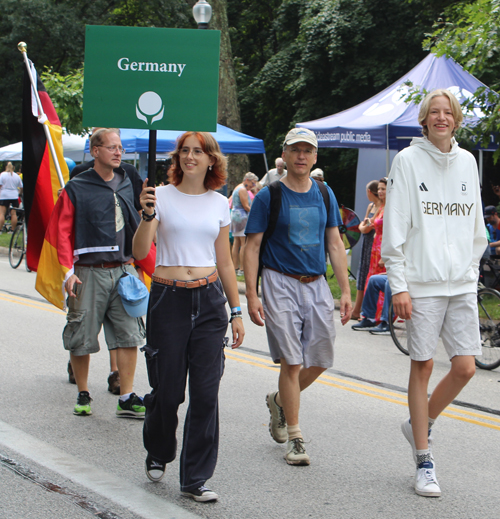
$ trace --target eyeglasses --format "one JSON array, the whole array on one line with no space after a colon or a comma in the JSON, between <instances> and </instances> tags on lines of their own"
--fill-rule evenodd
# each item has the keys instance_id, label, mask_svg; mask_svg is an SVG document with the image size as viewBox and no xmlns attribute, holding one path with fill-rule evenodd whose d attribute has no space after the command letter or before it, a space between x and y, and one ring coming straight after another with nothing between
<instances>
[{"instance_id":1,"label":"eyeglasses","mask_svg":"<svg viewBox=\"0 0 500 519\"><path fill-rule=\"evenodd\" d=\"M179 150L179 154L182 156L187 156L191 151L194 157L200 157L206 153L202 150L203 149L197 148L191 149L187 147L184 147Z\"/></svg>"},{"instance_id":2,"label":"eyeglasses","mask_svg":"<svg viewBox=\"0 0 500 519\"><path fill-rule=\"evenodd\" d=\"M114 153L118 150L122 155L127 152L126 151L123 147L115 145L111 146L98 145L95 147L104 147L112 153Z\"/></svg>"},{"instance_id":3,"label":"eyeglasses","mask_svg":"<svg viewBox=\"0 0 500 519\"><path fill-rule=\"evenodd\" d=\"M296 147L296 146L291 145L293 146L290 146L290 150L292 153L296 153L299 154L303 152L306 156L311 156L316 152L315 148L304 148L306 149Z\"/></svg>"}]
</instances>

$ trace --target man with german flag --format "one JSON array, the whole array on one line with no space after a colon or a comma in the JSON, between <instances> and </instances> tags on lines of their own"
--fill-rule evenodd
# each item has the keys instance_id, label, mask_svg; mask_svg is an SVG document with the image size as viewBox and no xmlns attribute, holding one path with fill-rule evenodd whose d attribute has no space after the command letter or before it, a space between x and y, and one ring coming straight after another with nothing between
<instances>
[{"instance_id":1,"label":"man with german flag","mask_svg":"<svg viewBox=\"0 0 500 519\"><path fill-rule=\"evenodd\" d=\"M87 385L91 353L99 351L98 334L103 325L108 349L116 349L118 368L120 375L120 395L116 415L123 417L144 418L145 410L141 397L132 392L137 358L137 348L145 343L145 332L142 317L131 317L125 310L118 289L120 278L127 274L137 277L132 259L132 239L140 218L134 207L134 194L130 179L120 167L123 150L118 129L100 129L93 133L90 143L91 152L95 159L94 167L78 175L65 186L55 206L46 232L38 269L37 290L59 307L65 296L60 289L62 280L68 296L67 323L63 333L64 348L70 351L71 361L79 392L74 410L75 415L92 415L90 404L92 400Z\"/></svg>"}]
</instances>

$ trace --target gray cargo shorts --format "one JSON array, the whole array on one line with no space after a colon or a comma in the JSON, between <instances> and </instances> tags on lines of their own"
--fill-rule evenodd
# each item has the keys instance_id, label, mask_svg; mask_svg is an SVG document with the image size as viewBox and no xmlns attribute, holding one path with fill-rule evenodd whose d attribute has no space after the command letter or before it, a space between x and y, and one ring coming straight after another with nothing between
<instances>
[{"instance_id":1,"label":"gray cargo shorts","mask_svg":"<svg viewBox=\"0 0 500 519\"><path fill-rule=\"evenodd\" d=\"M118 282L124 271L138 277L133 265L124 265L114 268L102 268L75 266L75 273L83 284L77 286L76 297L68 297L68 306L67 323L63 331L63 347L77 357L98 352L100 348L98 338L102 326L104 326L105 339L109 350L118 348L139 347L145 344L145 328L142 318L133 318L126 313L117 290Z\"/></svg>"},{"instance_id":2,"label":"gray cargo shorts","mask_svg":"<svg viewBox=\"0 0 500 519\"><path fill-rule=\"evenodd\" d=\"M326 368L332 367L334 355L334 345L336 334L334 322L334 301L326 280L323 276L313 282L304 284L297 280L269 269L264 268L262 272L262 298L268 342L273 361L277 363L282 357L290 365L302 365L307 368L312 366Z\"/></svg>"}]
</instances>

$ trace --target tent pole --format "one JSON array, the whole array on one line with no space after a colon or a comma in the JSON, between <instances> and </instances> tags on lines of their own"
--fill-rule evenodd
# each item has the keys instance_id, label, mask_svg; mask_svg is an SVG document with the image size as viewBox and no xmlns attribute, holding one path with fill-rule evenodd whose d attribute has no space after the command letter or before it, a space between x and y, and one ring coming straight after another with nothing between
<instances>
[{"instance_id":1,"label":"tent pole","mask_svg":"<svg viewBox=\"0 0 500 519\"><path fill-rule=\"evenodd\" d=\"M389 126L387 123L386 128L386 176L388 176L390 171L389 168L390 158L389 139Z\"/></svg>"},{"instance_id":2,"label":"tent pole","mask_svg":"<svg viewBox=\"0 0 500 519\"><path fill-rule=\"evenodd\" d=\"M268 166L266 154L264 152L263 156L266 170L266 174L269 171Z\"/></svg>"},{"instance_id":3,"label":"tent pole","mask_svg":"<svg viewBox=\"0 0 500 519\"><path fill-rule=\"evenodd\" d=\"M483 150L480 149L479 152L479 179L480 185L482 188L483 182Z\"/></svg>"}]
</instances>

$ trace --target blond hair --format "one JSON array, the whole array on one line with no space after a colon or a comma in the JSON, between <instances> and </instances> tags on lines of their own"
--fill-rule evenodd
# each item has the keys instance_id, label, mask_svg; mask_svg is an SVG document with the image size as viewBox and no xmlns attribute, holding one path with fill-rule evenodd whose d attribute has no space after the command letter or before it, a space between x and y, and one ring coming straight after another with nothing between
<instances>
[{"instance_id":1,"label":"blond hair","mask_svg":"<svg viewBox=\"0 0 500 519\"><path fill-rule=\"evenodd\" d=\"M460 104L457 99L449 90L443 89L437 89L427 94L420 106L418 118L418 122L422 127L422 132L424 136L428 137L428 129L425 123L430 111L430 105L433 99L437 97L444 96L449 100L455 124L455 128L453 129L452 136L454 136L456 129L460 127L463 121L463 113Z\"/></svg>"}]
</instances>

